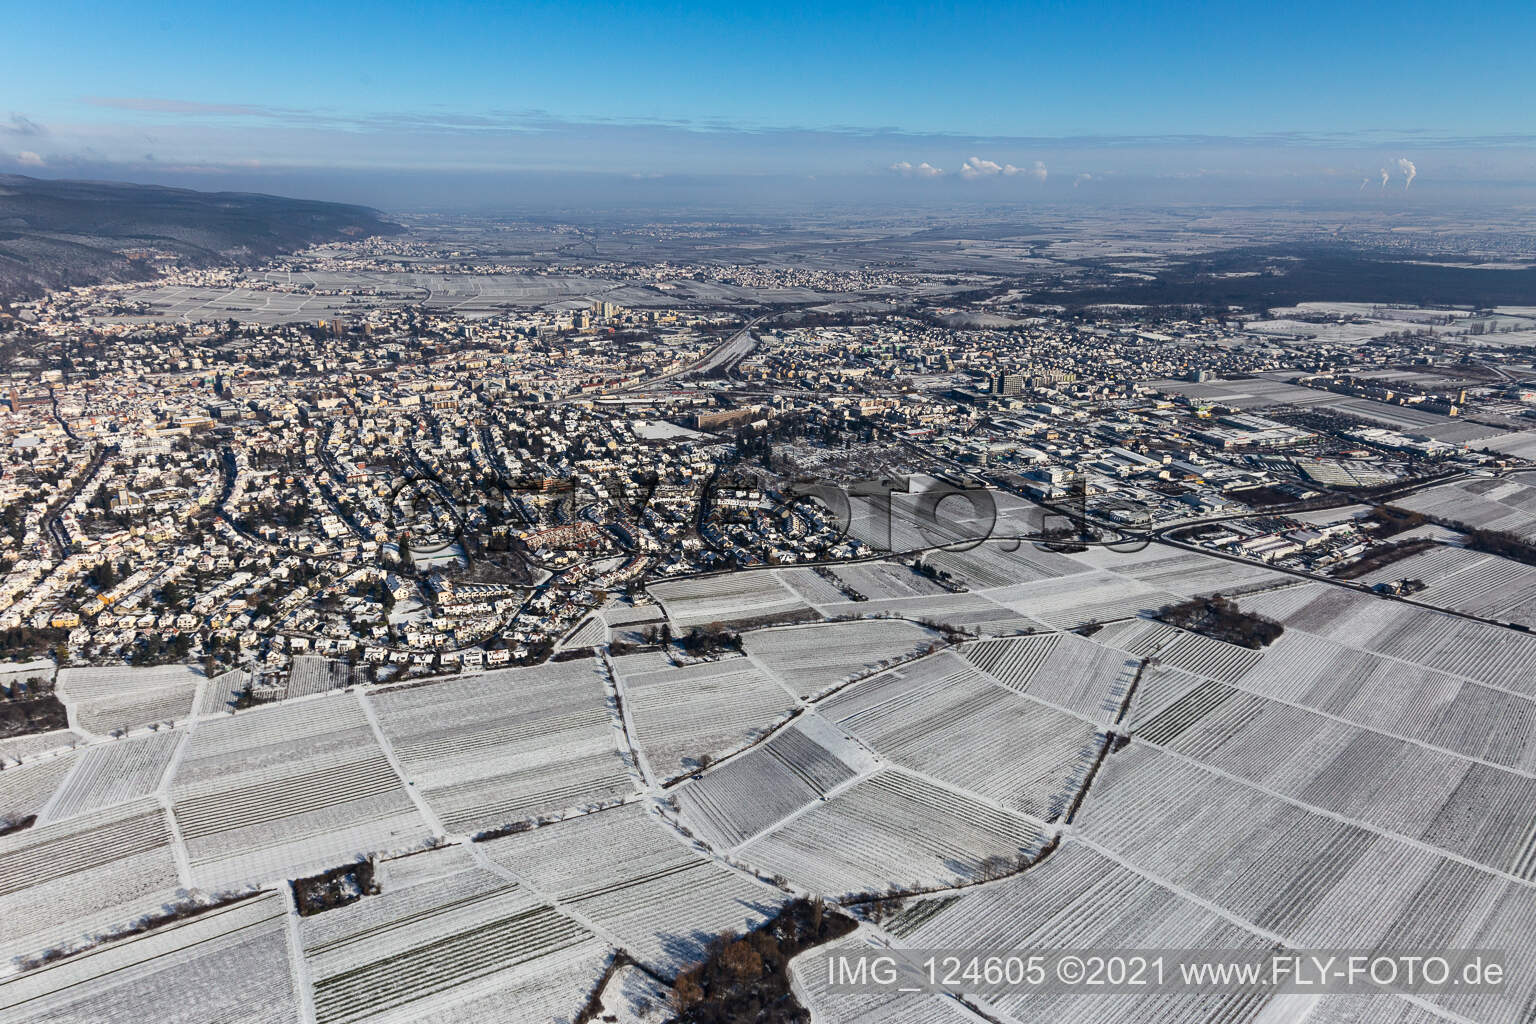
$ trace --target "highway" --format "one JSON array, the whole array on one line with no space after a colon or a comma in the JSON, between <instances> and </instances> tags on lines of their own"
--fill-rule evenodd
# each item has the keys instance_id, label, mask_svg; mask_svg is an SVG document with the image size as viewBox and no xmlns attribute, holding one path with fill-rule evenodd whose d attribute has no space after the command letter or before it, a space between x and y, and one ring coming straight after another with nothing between
<instances>
[{"instance_id":1,"label":"highway","mask_svg":"<svg viewBox=\"0 0 1536 1024\"><path fill-rule=\"evenodd\" d=\"M764 314L749 322L738 331L698 360L684 367L662 374L622 391L639 391L648 390L671 381L682 379L695 374L733 366L749 353L756 344L756 340L751 333L752 328L769 318Z\"/></svg>"}]
</instances>

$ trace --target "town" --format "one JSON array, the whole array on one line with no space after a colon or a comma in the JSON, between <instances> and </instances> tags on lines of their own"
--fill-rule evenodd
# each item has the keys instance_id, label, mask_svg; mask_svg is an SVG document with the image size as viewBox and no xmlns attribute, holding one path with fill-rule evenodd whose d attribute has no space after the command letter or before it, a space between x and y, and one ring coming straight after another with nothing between
<instances>
[{"instance_id":1,"label":"town","mask_svg":"<svg viewBox=\"0 0 1536 1024\"><path fill-rule=\"evenodd\" d=\"M1390 939L1422 931L1459 885L1491 896L1450 912L1484 947L1518 950L1535 867L1531 691L1536 635L1536 308L1500 301L1114 302L1125 263L1051 262L1036 242L874 247L871 259L762 258L756 230L710 221L625 226L497 222L475 232L421 219L401 233L324 242L247 265L194 265L173 253L135 252L149 278L59 287L0 312L0 864L23 864L2 900L0 1017L118 997L111 964L137 948L136 973L178 963L190 1021L269 998L276 1019L355 1020L417 1012L496 1021L508 997L526 1020L710 1021L770 999L828 1020L876 1021L902 1005L817 982L817 951L959 946L1005 927L1010 945L1059 942L1051 901L1103 901L1094 943L1158 900L1197 950ZM1082 996L963 991L902 997L971 1020L1043 1019ZM1321 844L1442 867L1317 880ZM1173 993L1169 1021L1251 1009L1283 995ZM226 938L250 928L258 965L226 993L200 981L228 968ZM1033 293L1064 275L1105 302L1050 302ZM1328 908L1363 900L1378 908L1343 923ZM649 255L612 259L614 238Z\"/></svg>"}]
</instances>

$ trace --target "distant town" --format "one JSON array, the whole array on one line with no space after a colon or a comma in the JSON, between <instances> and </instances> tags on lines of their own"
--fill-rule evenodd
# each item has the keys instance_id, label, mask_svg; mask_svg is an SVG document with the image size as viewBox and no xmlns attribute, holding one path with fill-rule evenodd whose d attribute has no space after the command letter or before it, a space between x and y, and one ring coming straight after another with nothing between
<instances>
[{"instance_id":1,"label":"distant town","mask_svg":"<svg viewBox=\"0 0 1536 1024\"><path fill-rule=\"evenodd\" d=\"M479 267L467 252L430 250L407 237L327 246L256 271L174 269L154 285L80 287L20 306L6 339L34 368L11 372L5 384L1 631L9 656L81 664L198 662L210 672L244 669L259 696L280 696L298 657L338 658L373 680L542 661L613 595L644 601L646 583L732 569L896 555L920 564L923 550L893 552L800 502L789 517L775 514L797 480L852 484L900 473L994 488L1042 504L1087 497L1085 520L1133 530L1178 530L1186 542L1282 568L1344 576L1365 556L1377 573L1408 553L1382 497L1400 493L1417 533L1438 521L1445 541L1468 543L1437 499L1453 481L1494 480L1536 457L1536 312L1317 302L1260 314L1178 315L1114 308L1069 314L989 301L985 313L1007 326L943 326L968 306L913 313L792 315L684 305L630 308L602 298L462 316L387 285L400 266L471 282L506 268ZM913 273L690 265L630 266L550 267L562 279L716 282L754 288L887 293L919 284ZM239 295L255 316L156 316L157 304L191 292ZM269 319L269 297L325 296L331 309L319 320Z\"/></svg>"}]
</instances>

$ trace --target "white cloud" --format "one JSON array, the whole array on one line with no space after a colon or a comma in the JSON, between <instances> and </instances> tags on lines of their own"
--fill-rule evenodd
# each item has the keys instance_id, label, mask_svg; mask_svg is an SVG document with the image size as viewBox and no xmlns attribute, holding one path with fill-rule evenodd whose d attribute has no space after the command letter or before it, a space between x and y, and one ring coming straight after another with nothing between
<instances>
[{"instance_id":1,"label":"white cloud","mask_svg":"<svg viewBox=\"0 0 1536 1024\"><path fill-rule=\"evenodd\" d=\"M1405 176L1404 190L1406 191L1416 177L1416 166L1414 162L1404 157L1397 160L1397 166Z\"/></svg>"},{"instance_id":2,"label":"white cloud","mask_svg":"<svg viewBox=\"0 0 1536 1024\"><path fill-rule=\"evenodd\" d=\"M46 166L45 162L41 156L35 152L31 151L21 151L17 157L17 163L23 166L38 167Z\"/></svg>"},{"instance_id":3,"label":"white cloud","mask_svg":"<svg viewBox=\"0 0 1536 1024\"><path fill-rule=\"evenodd\" d=\"M973 155L963 163L959 173L966 179L971 179L994 176L1003 173L1004 169L1002 165Z\"/></svg>"},{"instance_id":4,"label":"white cloud","mask_svg":"<svg viewBox=\"0 0 1536 1024\"><path fill-rule=\"evenodd\" d=\"M1083 172L1076 175L1073 181L1073 187L1076 188L1082 184L1093 180L1093 175L1087 172Z\"/></svg>"},{"instance_id":5,"label":"white cloud","mask_svg":"<svg viewBox=\"0 0 1536 1024\"><path fill-rule=\"evenodd\" d=\"M1045 181L1048 173L1045 164L1038 160L1028 167L1021 167L1008 163L1000 163L973 155L963 163L959 172L961 176L969 180L997 176L1027 176L1041 182Z\"/></svg>"},{"instance_id":6,"label":"white cloud","mask_svg":"<svg viewBox=\"0 0 1536 1024\"><path fill-rule=\"evenodd\" d=\"M925 161L919 164L914 165L907 161L899 161L890 166L891 171L907 177L932 178L942 176L945 172L940 168L934 166Z\"/></svg>"}]
</instances>

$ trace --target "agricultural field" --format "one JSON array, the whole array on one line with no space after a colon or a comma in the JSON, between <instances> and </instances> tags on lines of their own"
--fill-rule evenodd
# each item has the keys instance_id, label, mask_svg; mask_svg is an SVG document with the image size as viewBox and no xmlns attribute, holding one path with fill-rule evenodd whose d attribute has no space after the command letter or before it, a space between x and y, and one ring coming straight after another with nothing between
<instances>
[{"instance_id":1,"label":"agricultural field","mask_svg":"<svg viewBox=\"0 0 1536 1024\"><path fill-rule=\"evenodd\" d=\"M606 625L605 635L609 640L633 644L644 644L646 631L660 626L667 621L665 611L660 605L654 604L635 606L616 602L607 606L600 615L600 624Z\"/></svg>"},{"instance_id":2,"label":"agricultural field","mask_svg":"<svg viewBox=\"0 0 1536 1024\"><path fill-rule=\"evenodd\" d=\"M1479 440L1474 447L1483 450L1502 453L1526 460L1536 459L1536 430L1525 430Z\"/></svg>"},{"instance_id":3,"label":"agricultural field","mask_svg":"<svg viewBox=\"0 0 1536 1024\"><path fill-rule=\"evenodd\" d=\"M998 636L1050 630L1043 622L1020 614L980 593L946 593L882 599L825 606L822 610L830 616L889 616L984 636Z\"/></svg>"},{"instance_id":4,"label":"agricultural field","mask_svg":"<svg viewBox=\"0 0 1536 1024\"><path fill-rule=\"evenodd\" d=\"M295 655L284 695L288 699L323 693L348 685L350 675L345 664L314 655ZM221 677L210 681L210 688L222 691Z\"/></svg>"},{"instance_id":5,"label":"agricultural field","mask_svg":"<svg viewBox=\"0 0 1536 1024\"><path fill-rule=\"evenodd\" d=\"M558 643L558 649L567 650L597 646L607 642L608 638L608 629L601 616L593 615L582 622Z\"/></svg>"},{"instance_id":6,"label":"agricultural field","mask_svg":"<svg viewBox=\"0 0 1536 1024\"><path fill-rule=\"evenodd\" d=\"M72 719L86 732L103 735L120 730L130 730L152 724L184 721L192 715L199 686L206 680L200 669L186 665L169 665L144 668L120 667L62 668L57 677L57 694L72 711Z\"/></svg>"},{"instance_id":7,"label":"agricultural field","mask_svg":"<svg viewBox=\"0 0 1536 1024\"><path fill-rule=\"evenodd\" d=\"M1367 584L1404 579L1418 579L1427 586L1413 595L1415 601L1495 620L1536 628L1536 568L1507 558L1452 546L1438 546L1392 563L1359 578Z\"/></svg>"},{"instance_id":8,"label":"agricultural field","mask_svg":"<svg viewBox=\"0 0 1536 1024\"><path fill-rule=\"evenodd\" d=\"M275 894L267 893L205 911L189 919L109 944L0 983L0 1022L87 1021L120 1024L152 1020L188 1024L217 1020L250 1024L289 1024L299 1018L299 1004L291 970L283 900Z\"/></svg>"},{"instance_id":9,"label":"agricultural field","mask_svg":"<svg viewBox=\"0 0 1536 1024\"><path fill-rule=\"evenodd\" d=\"M71 945L90 936L121 927L144 914L161 908L184 884L177 867L170 824L163 808L153 800L145 799L0 836L0 959Z\"/></svg>"},{"instance_id":10,"label":"agricultural field","mask_svg":"<svg viewBox=\"0 0 1536 1024\"><path fill-rule=\"evenodd\" d=\"M95 744L82 749L74 760L74 767L50 800L38 813L38 823L48 823L151 795L160 787L178 747L187 733L167 730L122 740Z\"/></svg>"},{"instance_id":11,"label":"agricultural field","mask_svg":"<svg viewBox=\"0 0 1536 1024\"><path fill-rule=\"evenodd\" d=\"M1025 637L989 640L965 644L961 651L967 661L1005 686L1098 723L1113 724L1141 669L1141 658L1070 633L1047 633Z\"/></svg>"},{"instance_id":12,"label":"agricultural field","mask_svg":"<svg viewBox=\"0 0 1536 1024\"><path fill-rule=\"evenodd\" d=\"M17 821L38 813L56 793L80 757L79 752L63 752L35 758L16 766L7 767L0 775L0 821Z\"/></svg>"},{"instance_id":13,"label":"agricultural field","mask_svg":"<svg viewBox=\"0 0 1536 1024\"><path fill-rule=\"evenodd\" d=\"M1258 564L1233 562L1197 552L1157 545L1151 545L1139 551L1118 550L1111 548L1093 548L1072 556L1077 561L1101 570L1107 570L1181 597L1207 594L1240 592L1286 583L1292 578Z\"/></svg>"},{"instance_id":14,"label":"agricultural field","mask_svg":"<svg viewBox=\"0 0 1536 1024\"><path fill-rule=\"evenodd\" d=\"M947 592L943 586L915 572L909 567L898 562L880 561L837 566L832 572L846 585L872 601L943 594Z\"/></svg>"},{"instance_id":15,"label":"agricultural field","mask_svg":"<svg viewBox=\"0 0 1536 1024\"><path fill-rule=\"evenodd\" d=\"M1138 740L1106 760L1077 821L1085 838L1139 872L1206 901L1250 928L1274 934L1296 947L1353 947L1406 950L1442 943L1464 948L1531 949L1530 936L1514 937L1536 914L1536 884L1509 873L1476 865L1426 842L1414 841L1268 792ZM1475 1019L1515 1023L1536 993L1536 961L1527 956L1514 956L1507 999L1479 1003ZM1441 834L1476 834L1484 828L1479 793L1465 793L1459 813L1444 821Z\"/></svg>"},{"instance_id":16,"label":"agricultural field","mask_svg":"<svg viewBox=\"0 0 1536 1024\"><path fill-rule=\"evenodd\" d=\"M608 626L614 629L649 624L658 624L666 619L665 610L658 604L644 604L636 605L619 602L612 602L602 610L602 617Z\"/></svg>"},{"instance_id":17,"label":"agricultural field","mask_svg":"<svg viewBox=\"0 0 1536 1024\"><path fill-rule=\"evenodd\" d=\"M1309 710L1241 691L1214 681L1197 682L1183 696L1134 724L1137 737L1290 799L1432 845L1494 869L1525 877L1536 877L1536 845L1530 832L1536 825L1536 778L1459 756L1451 752L1362 728Z\"/></svg>"},{"instance_id":18,"label":"agricultural field","mask_svg":"<svg viewBox=\"0 0 1536 1024\"><path fill-rule=\"evenodd\" d=\"M786 894L706 859L652 809L635 802L543 826L483 843L484 853L493 863L536 892L558 901L559 908L624 948L644 964L668 974L700 957L708 937L726 930L744 931L776 913Z\"/></svg>"},{"instance_id":19,"label":"agricultural field","mask_svg":"<svg viewBox=\"0 0 1536 1024\"><path fill-rule=\"evenodd\" d=\"M993 865L1010 867L1037 854L1047 839L1041 823L898 770L881 770L790 818L787 822L736 849L736 857L759 871L787 879L824 896L953 885L979 876Z\"/></svg>"},{"instance_id":20,"label":"agricultural field","mask_svg":"<svg viewBox=\"0 0 1536 1024\"><path fill-rule=\"evenodd\" d=\"M1294 629L1360 649L1525 694L1536 695L1536 636L1318 584L1306 584L1240 600L1241 607L1276 618ZM1286 643L1283 636L1275 649Z\"/></svg>"},{"instance_id":21,"label":"agricultural field","mask_svg":"<svg viewBox=\"0 0 1536 1024\"><path fill-rule=\"evenodd\" d=\"M930 475L914 474L907 481L905 491L894 491L887 497L854 497L850 503L849 534L875 550L901 553L922 551L943 546L967 547L991 535L1010 536L1015 531L1014 517L1034 515L1035 507L1004 492L991 492L976 505Z\"/></svg>"},{"instance_id":22,"label":"agricultural field","mask_svg":"<svg viewBox=\"0 0 1536 1024\"><path fill-rule=\"evenodd\" d=\"M200 717L231 713L235 709L237 700L250 681L250 673L240 669L235 669L220 674L206 681L199 697L196 714Z\"/></svg>"},{"instance_id":23,"label":"agricultural field","mask_svg":"<svg viewBox=\"0 0 1536 1024\"><path fill-rule=\"evenodd\" d=\"M808 713L761 744L717 766L674 790L684 821L716 849L734 848L874 768L877 761L818 713Z\"/></svg>"},{"instance_id":24,"label":"agricultural field","mask_svg":"<svg viewBox=\"0 0 1536 1024\"><path fill-rule=\"evenodd\" d=\"M1244 689L1338 717L1350 723L1431 745L1528 774L1536 765L1536 637L1393 602L1334 589L1317 590L1308 585L1242 603L1287 623L1287 631L1239 681Z\"/></svg>"},{"instance_id":25,"label":"agricultural field","mask_svg":"<svg viewBox=\"0 0 1536 1024\"><path fill-rule=\"evenodd\" d=\"M85 737L68 729L61 729L19 736L0 741L0 765L10 766L47 754L71 748L85 741Z\"/></svg>"},{"instance_id":26,"label":"agricultural field","mask_svg":"<svg viewBox=\"0 0 1536 1024\"><path fill-rule=\"evenodd\" d=\"M947 550L931 552L923 556L924 564L948 573L951 579L971 590L991 590L1047 579L1061 578L1086 571L1084 565L1070 556L1022 542L994 541L965 550Z\"/></svg>"},{"instance_id":27,"label":"agricultural field","mask_svg":"<svg viewBox=\"0 0 1536 1024\"><path fill-rule=\"evenodd\" d=\"M699 766L703 757L716 758L751 741L789 713L796 703L795 696L743 656L690 666L630 674L625 671L626 658L615 661L625 704L642 755L654 775L664 779Z\"/></svg>"},{"instance_id":28,"label":"agricultural field","mask_svg":"<svg viewBox=\"0 0 1536 1024\"><path fill-rule=\"evenodd\" d=\"M1093 723L1019 695L987 678L953 653L947 652L876 676L844 690L818 705L818 713L890 761L982 796L1011 809L1049 819L1065 811L1097 756L1103 740Z\"/></svg>"},{"instance_id":29,"label":"agricultural field","mask_svg":"<svg viewBox=\"0 0 1536 1024\"><path fill-rule=\"evenodd\" d=\"M610 950L592 932L503 875L472 860L455 847L404 858L422 863L383 862L381 893L300 920L299 935L313 988L316 1019L319 1024L437 1019L547 1021L572 1013L601 972Z\"/></svg>"},{"instance_id":30,"label":"agricultural field","mask_svg":"<svg viewBox=\"0 0 1536 1024\"><path fill-rule=\"evenodd\" d=\"M214 888L303 876L360 854L408 848L426 841L432 832L396 773L356 695L340 695L319 705L311 702L282 703L200 723L187 740L171 782L170 796L179 833L185 842L193 881L201 887Z\"/></svg>"},{"instance_id":31,"label":"agricultural field","mask_svg":"<svg viewBox=\"0 0 1536 1024\"><path fill-rule=\"evenodd\" d=\"M856 676L867 674L922 652L941 639L935 631L913 623L891 619L869 619L751 631L743 637L747 654L801 697L809 697Z\"/></svg>"},{"instance_id":32,"label":"agricultural field","mask_svg":"<svg viewBox=\"0 0 1536 1024\"><path fill-rule=\"evenodd\" d=\"M689 628L715 622L727 624L789 617L811 613L810 605L792 589L784 584L773 571L754 571L719 575L654 584L648 590L664 606L676 632L686 632Z\"/></svg>"},{"instance_id":33,"label":"agricultural field","mask_svg":"<svg viewBox=\"0 0 1536 1024\"><path fill-rule=\"evenodd\" d=\"M1475 528L1513 533L1527 540L1536 539L1536 483L1528 476L1499 478L1487 477L1455 482L1411 494L1395 502L1402 507L1434 516L1465 523Z\"/></svg>"},{"instance_id":34,"label":"agricultural field","mask_svg":"<svg viewBox=\"0 0 1536 1024\"><path fill-rule=\"evenodd\" d=\"M811 568L795 568L778 571L779 579L808 604L817 607L828 604L846 602L848 598L835 582L826 578Z\"/></svg>"},{"instance_id":35,"label":"agricultural field","mask_svg":"<svg viewBox=\"0 0 1536 1024\"><path fill-rule=\"evenodd\" d=\"M1181 629L1153 619L1135 619L1113 623L1092 635L1095 643L1116 648L1137 656L1155 658L1160 664L1180 668L1195 674L1234 683L1261 661L1263 656L1260 651Z\"/></svg>"},{"instance_id":36,"label":"agricultural field","mask_svg":"<svg viewBox=\"0 0 1536 1024\"><path fill-rule=\"evenodd\" d=\"M1262 950L1268 946L1267 939L1083 843L1069 838L1040 865L1022 874L954 896L913 900L885 927L899 936L900 945L924 948L965 948L980 945L989 950L1053 948L1108 950L1213 948ZM1020 991L976 999L977 1005L998 1019L1022 1022L1049 1020L1088 1024L1152 1020L1196 1024L1214 1021L1255 1022L1266 1000L1262 995L1224 995L1207 992L1162 992L1155 1002L1122 996L1034 994Z\"/></svg>"},{"instance_id":37,"label":"agricultural field","mask_svg":"<svg viewBox=\"0 0 1536 1024\"><path fill-rule=\"evenodd\" d=\"M832 1024L975 1024L979 1018L954 1000L940 995L919 997L889 989L883 991L853 994L833 990L828 980L824 957L855 956L864 953L879 954L883 947L879 939L863 929L800 956L790 965L796 989L816 1021L826 1021Z\"/></svg>"},{"instance_id":38,"label":"agricultural field","mask_svg":"<svg viewBox=\"0 0 1536 1024\"><path fill-rule=\"evenodd\" d=\"M529 668L493 671L471 677L385 691L366 698L409 783L450 833L470 834L532 817L616 800L631 792L632 780L619 751L620 738L604 687L604 667L595 658Z\"/></svg>"},{"instance_id":39,"label":"agricultural field","mask_svg":"<svg viewBox=\"0 0 1536 1024\"><path fill-rule=\"evenodd\" d=\"M1072 629L1083 625L1133 617L1171 602L1174 598L1170 592L1113 572L1098 570L1072 576L996 590L989 593L989 598L1025 616L1038 620L1058 629Z\"/></svg>"},{"instance_id":40,"label":"agricultural field","mask_svg":"<svg viewBox=\"0 0 1536 1024\"><path fill-rule=\"evenodd\" d=\"M983 528L968 522L975 518L972 510L965 508L963 502L956 502L954 508L945 507L946 516L925 516L918 512L918 498L912 494L893 493L887 501L882 498L852 497L849 507L848 535L878 552L908 553L964 541L976 535L965 531L967 526L979 531ZM914 487L923 487L922 481L913 479ZM967 520L966 525L960 525L961 519Z\"/></svg>"}]
</instances>

